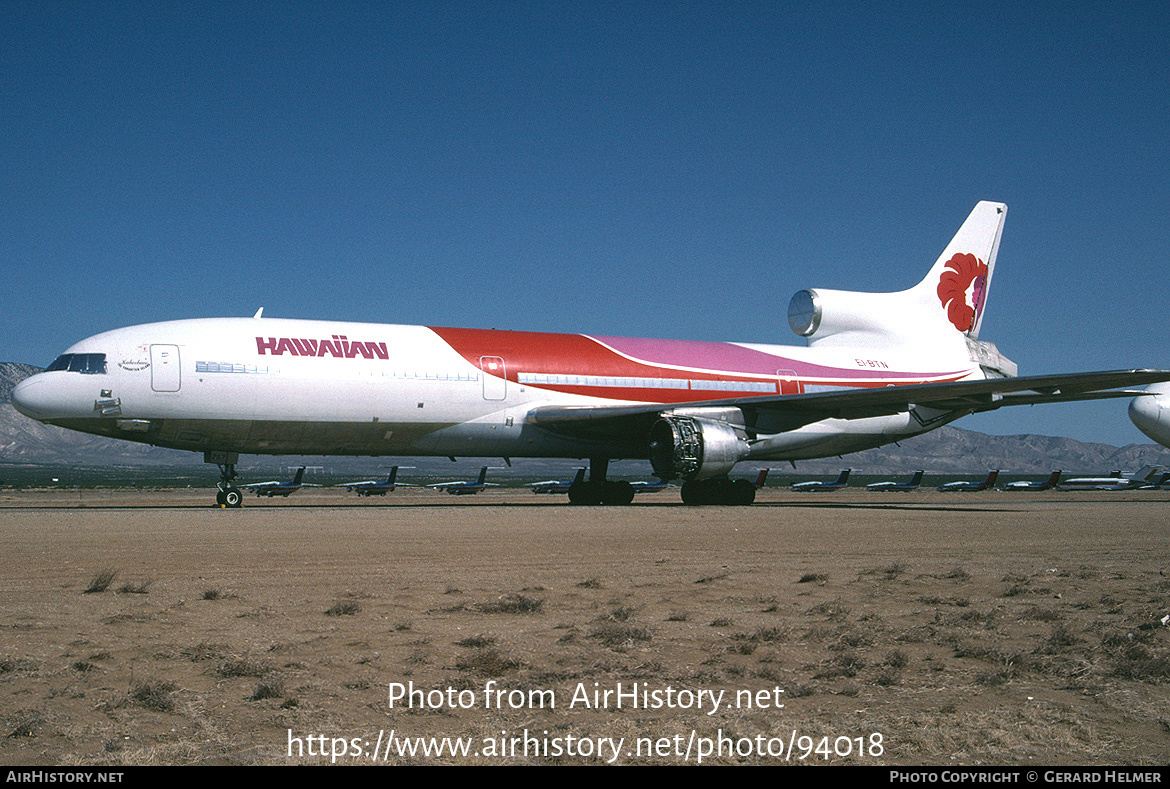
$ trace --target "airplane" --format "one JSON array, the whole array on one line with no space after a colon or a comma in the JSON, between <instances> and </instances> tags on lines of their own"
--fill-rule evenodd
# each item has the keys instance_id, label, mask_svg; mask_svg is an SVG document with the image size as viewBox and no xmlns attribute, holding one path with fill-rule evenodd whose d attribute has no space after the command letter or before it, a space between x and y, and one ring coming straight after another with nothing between
<instances>
[{"instance_id":1,"label":"airplane","mask_svg":"<svg viewBox=\"0 0 1170 789\"><path fill-rule=\"evenodd\" d=\"M1118 471L1107 477L1081 477L1066 479L1057 486L1057 490L1065 491L1074 490L1105 490L1109 491L1124 490L1139 488L1151 483L1155 475L1162 471L1162 466L1146 465L1135 473L1125 473Z\"/></svg>"},{"instance_id":2,"label":"airplane","mask_svg":"<svg viewBox=\"0 0 1170 789\"><path fill-rule=\"evenodd\" d=\"M636 494L651 493L660 492L670 485L669 481L663 479L659 479L654 481L636 481L630 483Z\"/></svg>"},{"instance_id":3,"label":"airplane","mask_svg":"<svg viewBox=\"0 0 1170 789\"><path fill-rule=\"evenodd\" d=\"M385 495L389 492L394 491L397 486L401 486L405 483L397 483L396 479L400 466L393 466L384 480L368 480L349 483L344 484L348 491L356 492L360 496Z\"/></svg>"},{"instance_id":4,"label":"airplane","mask_svg":"<svg viewBox=\"0 0 1170 789\"><path fill-rule=\"evenodd\" d=\"M1137 397L1130 403L1128 413L1133 424L1147 436L1163 446L1170 447L1170 384L1163 383L1149 386L1145 390L1145 396Z\"/></svg>"},{"instance_id":5,"label":"airplane","mask_svg":"<svg viewBox=\"0 0 1170 789\"><path fill-rule=\"evenodd\" d=\"M1170 489L1170 472L1165 472L1157 481L1144 485L1140 486L1140 489Z\"/></svg>"},{"instance_id":6,"label":"airplane","mask_svg":"<svg viewBox=\"0 0 1170 789\"><path fill-rule=\"evenodd\" d=\"M552 480L530 483L534 493L567 493L572 495L583 485L588 485L585 479L586 467L581 467L572 480ZM659 492L670 484L665 480L622 482L618 483L632 500L634 494ZM626 484L630 488L625 488Z\"/></svg>"},{"instance_id":7,"label":"airplane","mask_svg":"<svg viewBox=\"0 0 1170 789\"><path fill-rule=\"evenodd\" d=\"M670 487L670 483L666 480L656 480L649 482L644 480L630 483L634 488L634 493L657 493Z\"/></svg>"},{"instance_id":8,"label":"airplane","mask_svg":"<svg viewBox=\"0 0 1170 789\"><path fill-rule=\"evenodd\" d=\"M984 480L980 481L956 481L944 483L938 487L938 491L949 492L980 492L988 489L992 487L999 474L999 470L992 470Z\"/></svg>"},{"instance_id":9,"label":"airplane","mask_svg":"<svg viewBox=\"0 0 1170 789\"><path fill-rule=\"evenodd\" d=\"M806 481L792 484L792 490L800 492L825 492L838 490L847 486L847 480L851 470L846 468L840 472L839 477L834 481Z\"/></svg>"},{"instance_id":10,"label":"airplane","mask_svg":"<svg viewBox=\"0 0 1170 789\"><path fill-rule=\"evenodd\" d=\"M1017 481L1008 483L999 489L1003 491L1032 491L1036 492L1048 490L1056 486L1062 473L1061 469L1052 472L1046 480L1033 482L1031 481Z\"/></svg>"},{"instance_id":11,"label":"airplane","mask_svg":"<svg viewBox=\"0 0 1170 789\"><path fill-rule=\"evenodd\" d=\"M271 497L278 496L287 497L303 487L302 480L306 467L302 465L297 471L294 478L290 481L270 481L245 485L241 487L256 493L258 497L263 496ZM223 506L227 502L216 501Z\"/></svg>"},{"instance_id":12,"label":"airplane","mask_svg":"<svg viewBox=\"0 0 1170 789\"><path fill-rule=\"evenodd\" d=\"M476 480L472 481L468 480L447 482L430 484L428 487L438 490L446 490L449 494L456 495L465 495L476 494L482 491L489 486L496 486L496 483L485 483L488 467L482 467Z\"/></svg>"},{"instance_id":13,"label":"airplane","mask_svg":"<svg viewBox=\"0 0 1170 789\"><path fill-rule=\"evenodd\" d=\"M220 469L219 493L229 507L239 506L240 492L233 482L239 454L584 458L589 463L589 478L568 495L573 504L626 504L631 500L628 483L606 480L610 461L648 457L658 478L681 481L683 500L693 504L751 503L755 496L728 476L737 463L832 457L903 440L972 414L1015 405L1139 396L1142 386L1170 379L1170 371L1146 369L1025 376L980 334L1006 213L1005 204L980 201L919 284L890 294L818 289L799 290L788 303L789 325L808 347L748 343L634 339L608 336L275 319L262 317L190 319L134 326L94 335L70 346L46 370L17 384L10 399L21 413L42 422L88 433L197 452ZM703 283L674 283L681 309ZM750 304L770 320L766 302Z\"/></svg>"},{"instance_id":14,"label":"airplane","mask_svg":"<svg viewBox=\"0 0 1170 789\"><path fill-rule=\"evenodd\" d=\"M586 467L581 467L576 473L572 480L549 480L531 483L528 485L535 494L568 493L573 484L580 484L584 482Z\"/></svg>"},{"instance_id":15,"label":"airplane","mask_svg":"<svg viewBox=\"0 0 1170 789\"><path fill-rule=\"evenodd\" d=\"M920 487L924 472L922 469L914 473L910 480L902 482L892 481L884 481L872 483L866 486L867 490L874 491L905 492L916 490Z\"/></svg>"},{"instance_id":16,"label":"airplane","mask_svg":"<svg viewBox=\"0 0 1170 789\"><path fill-rule=\"evenodd\" d=\"M769 468L764 468L759 470L756 478L752 482L753 487L757 490L763 488L770 470Z\"/></svg>"}]
</instances>

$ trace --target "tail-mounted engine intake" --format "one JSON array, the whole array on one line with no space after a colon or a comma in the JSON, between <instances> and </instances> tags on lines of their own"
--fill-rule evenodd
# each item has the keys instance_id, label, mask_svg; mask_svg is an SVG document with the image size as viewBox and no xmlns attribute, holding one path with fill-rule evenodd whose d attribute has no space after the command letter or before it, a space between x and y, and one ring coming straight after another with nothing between
<instances>
[{"instance_id":1,"label":"tail-mounted engine intake","mask_svg":"<svg viewBox=\"0 0 1170 789\"><path fill-rule=\"evenodd\" d=\"M727 474L737 462L747 456L749 449L745 432L727 422L682 415L667 415L659 419L651 429L649 449L650 459L655 474L665 480L680 478L688 481L704 479Z\"/></svg>"},{"instance_id":2,"label":"tail-mounted engine intake","mask_svg":"<svg viewBox=\"0 0 1170 789\"><path fill-rule=\"evenodd\" d=\"M808 338L810 345L827 341L835 343L866 344L874 338L915 337L915 327L920 338L922 331L918 305L901 294L869 293L807 289L796 292L789 302L788 315L789 325L796 334Z\"/></svg>"}]
</instances>

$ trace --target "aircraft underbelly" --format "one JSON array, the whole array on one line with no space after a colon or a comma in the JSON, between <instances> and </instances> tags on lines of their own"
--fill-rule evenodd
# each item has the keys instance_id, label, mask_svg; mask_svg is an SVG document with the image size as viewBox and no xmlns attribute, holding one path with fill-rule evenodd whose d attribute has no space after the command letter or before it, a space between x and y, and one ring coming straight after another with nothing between
<instances>
[{"instance_id":1,"label":"aircraft underbelly","mask_svg":"<svg viewBox=\"0 0 1170 789\"><path fill-rule=\"evenodd\" d=\"M54 424L77 431L169 448L201 452L226 450L245 454L386 456L425 455L475 457L501 456L516 457L585 457L600 453L612 457L642 457L644 448L637 444L623 445L565 438L529 425L509 424L505 419L457 424L429 422L342 422L217 419L178 419L128 420L88 418L52 420Z\"/></svg>"}]
</instances>

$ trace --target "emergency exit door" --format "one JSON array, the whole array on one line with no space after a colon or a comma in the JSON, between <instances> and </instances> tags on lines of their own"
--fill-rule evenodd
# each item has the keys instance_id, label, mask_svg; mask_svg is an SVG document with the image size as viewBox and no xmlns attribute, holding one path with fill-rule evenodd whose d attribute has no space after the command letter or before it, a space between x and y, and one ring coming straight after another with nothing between
<instances>
[{"instance_id":1,"label":"emergency exit door","mask_svg":"<svg viewBox=\"0 0 1170 789\"><path fill-rule=\"evenodd\" d=\"M504 361L501 357L491 356L485 356L480 358L483 375L483 396L485 400L504 400L506 396L506 370Z\"/></svg>"}]
</instances>

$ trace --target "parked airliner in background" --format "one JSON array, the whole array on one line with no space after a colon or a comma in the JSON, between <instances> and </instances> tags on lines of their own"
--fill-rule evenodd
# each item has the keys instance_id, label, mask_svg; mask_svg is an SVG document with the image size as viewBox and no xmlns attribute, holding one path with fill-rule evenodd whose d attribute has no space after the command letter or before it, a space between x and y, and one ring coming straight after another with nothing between
<instances>
[{"instance_id":1,"label":"parked airliner in background","mask_svg":"<svg viewBox=\"0 0 1170 789\"><path fill-rule=\"evenodd\" d=\"M901 482L895 481L884 481L872 483L866 486L867 490L882 492L907 492L919 489L924 475L924 471L920 470L915 472L909 480Z\"/></svg>"},{"instance_id":2,"label":"parked airliner in background","mask_svg":"<svg viewBox=\"0 0 1170 789\"><path fill-rule=\"evenodd\" d=\"M404 483L395 482L400 466L393 466L384 480L369 480L347 483L343 485L350 491L355 492L359 496L385 495Z\"/></svg>"},{"instance_id":3,"label":"parked airliner in background","mask_svg":"<svg viewBox=\"0 0 1170 789\"><path fill-rule=\"evenodd\" d=\"M803 492L828 492L838 490L847 487L847 481L852 469L843 469L836 480L832 481L808 481L795 483L791 486L794 491Z\"/></svg>"},{"instance_id":4,"label":"parked airliner in background","mask_svg":"<svg viewBox=\"0 0 1170 789\"><path fill-rule=\"evenodd\" d=\"M628 483L606 480L610 460L647 457L661 480L682 480L682 500L692 503L751 503L755 489L728 477L736 463L828 457L880 446L942 426L968 414L1014 405L1137 395L1136 387L1170 379L1168 371L1137 370L1017 377L1016 365L979 337L1006 212L1003 204L980 202L919 285L893 294L801 289L789 302L788 323L809 347L314 321L254 317L173 321L114 330L78 341L42 372L16 385L11 399L20 412L44 423L161 446L196 451L220 467L219 504L240 506L234 471L239 454L583 458L590 462L590 476L569 491L573 503L626 503L632 499ZM772 309L757 291L727 296L771 325ZM680 308L708 283L675 281L659 284L680 294ZM858 264L873 268L884 255L875 248Z\"/></svg>"},{"instance_id":5,"label":"parked airliner in background","mask_svg":"<svg viewBox=\"0 0 1170 789\"><path fill-rule=\"evenodd\" d=\"M1139 397L1130 402L1129 415L1133 424L1147 436L1162 445L1170 448L1170 383L1158 383L1146 388L1147 396Z\"/></svg>"},{"instance_id":6,"label":"parked airliner in background","mask_svg":"<svg viewBox=\"0 0 1170 789\"><path fill-rule=\"evenodd\" d=\"M663 490L670 486L669 481L662 479L651 481L639 481L631 482L630 484L636 494L655 493Z\"/></svg>"},{"instance_id":7,"label":"parked airliner in background","mask_svg":"<svg viewBox=\"0 0 1170 789\"><path fill-rule=\"evenodd\" d=\"M528 484L534 494L553 494L560 493L567 494L573 485L583 483L585 478L586 467L579 468L574 477L570 480L549 480L531 483Z\"/></svg>"},{"instance_id":8,"label":"parked airliner in background","mask_svg":"<svg viewBox=\"0 0 1170 789\"><path fill-rule=\"evenodd\" d=\"M585 483L586 467L579 468L572 480L549 480L532 483L528 485L536 494L569 494L575 487ZM628 485L627 494L631 497L636 494L660 492L670 485L668 481L659 479L655 481L638 481L621 483L623 490Z\"/></svg>"},{"instance_id":9,"label":"parked airliner in background","mask_svg":"<svg viewBox=\"0 0 1170 789\"><path fill-rule=\"evenodd\" d=\"M1048 490L1056 486L1062 473L1061 469L1052 472L1046 480L1040 481L1015 481L1002 486L1000 490L1007 491L1029 491L1036 492Z\"/></svg>"},{"instance_id":10,"label":"parked airliner in background","mask_svg":"<svg viewBox=\"0 0 1170 789\"><path fill-rule=\"evenodd\" d=\"M296 472L295 477L289 481L271 481L248 484L241 487L256 493L258 497L263 496L271 497L278 496L287 497L303 487L302 481L306 466L301 466Z\"/></svg>"},{"instance_id":11,"label":"parked airliner in background","mask_svg":"<svg viewBox=\"0 0 1170 789\"><path fill-rule=\"evenodd\" d=\"M1066 479L1057 486L1057 490L1128 490L1142 487L1153 482L1155 476L1163 470L1162 466L1148 465L1133 473L1124 473L1116 470L1111 476L1103 477L1079 477Z\"/></svg>"},{"instance_id":12,"label":"parked airliner in background","mask_svg":"<svg viewBox=\"0 0 1170 789\"><path fill-rule=\"evenodd\" d=\"M938 487L938 491L949 492L980 492L991 488L994 484L999 474L999 470L992 470L984 480L980 481L956 481L944 483Z\"/></svg>"},{"instance_id":13,"label":"parked airliner in background","mask_svg":"<svg viewBox=\"0 0 1170 789\"><path fill-rule=\"evenodd\" d=\"M430 484L428 487L438 490L444 490L450 494L455 495L463 495L476 494L483 491L487 486L496 486L496 483L486 483L486 475L489 467L482 467L476 480L472 481L464 480Z\"/></svg>"},{"instance_id":14,"label":"parked airliner in background","mask_svg":"<svg viewBox=\"0 0 1170 789\"><path fill-rule=\"evenodd\" d=\"M764 487L766 480L771 469L767 468L760 469L755 479L751 483L756 490L758 490Z\"/></svg>"},{"instance_id":15,"label":"parked airliner in background","mask_svg":"<svg viewBox=\"0 0 1170 789\"><path fill-rule=\"evenodd\" d=\"M1156 480L1150 482L1149 484L1141 485L1139 489L1170 489L1170 472L1163 472L1163 474Z\"/></svg>"}]
</instances>

